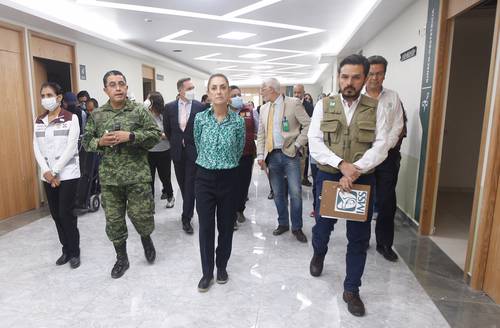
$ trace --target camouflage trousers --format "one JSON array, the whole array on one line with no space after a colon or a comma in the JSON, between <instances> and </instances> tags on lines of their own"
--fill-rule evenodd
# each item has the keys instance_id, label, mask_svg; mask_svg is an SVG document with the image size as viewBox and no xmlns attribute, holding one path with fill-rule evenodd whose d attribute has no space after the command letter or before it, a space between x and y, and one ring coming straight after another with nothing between
<instances>
[{"instance_id":1,"label":"camouflage trousers","mask_svg":"<svg viewBox=\"0 0 500 328\"><path fill-rule=\"evenodd\" d=\"M101 185L101 192L103 207L105 211L106 223L106 233L110 241L115 245L119 245L126 241L128 236L127 225L125 219L125 214L127 214L139 235L144 236L148 236L154 231L154 202L150 183L139 183L135 184L118 186L106 185Z\"/></svg>"}]
</instances>

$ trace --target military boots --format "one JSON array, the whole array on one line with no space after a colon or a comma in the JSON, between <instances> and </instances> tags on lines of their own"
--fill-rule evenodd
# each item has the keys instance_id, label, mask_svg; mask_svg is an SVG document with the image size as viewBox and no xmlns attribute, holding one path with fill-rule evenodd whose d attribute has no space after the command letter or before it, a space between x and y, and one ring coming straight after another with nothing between
<instances>
[{"instance_id":1,"label":"military boots","mask_svg":"<svg viewBox=\"0 0 500 328\"><path fill-rule=\"evenodd\" d=\"M126 248L126 244L125 242L119 245L115 245L115 249L117 254L117 260L111 271L111 277L115 279L117 279L123 276L123 275L129 267L129 263Z\"/></svg>"},{"instance_id":2,"label":"military boots","mask_svg":"<svg viewBox=\"0 0 500 328\"><path fill-rule=\"evenodd\" d=\"M141 241L143 245L145 256L145 257L150 264L154 263L156 257L156 253L152 240L150 236L146 236L148 237L141 237Z\"/></svg>"}]
</instances>

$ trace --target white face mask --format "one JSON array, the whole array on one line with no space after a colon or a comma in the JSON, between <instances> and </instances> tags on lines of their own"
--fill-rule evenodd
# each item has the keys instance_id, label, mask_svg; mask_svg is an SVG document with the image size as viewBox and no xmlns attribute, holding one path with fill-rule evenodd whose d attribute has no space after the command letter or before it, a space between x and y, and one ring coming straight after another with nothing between
<instances>
[{"instance_id":1,"label":"white face mask","mask_svg":"<svg viewBox=\"0 0 500 328\"><path fill-rule=\"evenodd\" d=\"M59 104L56 97L52 97L50 98L43 98L41 101L41 103L42 107L51 112L55 110L55 109L59 107Z\"/></svg>"},{"instance_id":2,"label":"white face mask","mask_svg":"<svg viewBox=\"0 0 500 328\"><path fill-rule=\"evenodd\" d=\"M143 104L145 108L150 109L151 105L151 101L148 99L146 100L145 100Z\"/></svg>"},{"instance_id":3,"label":"white face mask","mask_svg":"<svg viewBox=\"0 0 500 328\"><path fill-rule=\"evenodd\" d=\"M195 93L194 89L190 90L189 90L185 92L185 96L187 99L191 101L195 99Z\"/></svg>"}]
</instances>

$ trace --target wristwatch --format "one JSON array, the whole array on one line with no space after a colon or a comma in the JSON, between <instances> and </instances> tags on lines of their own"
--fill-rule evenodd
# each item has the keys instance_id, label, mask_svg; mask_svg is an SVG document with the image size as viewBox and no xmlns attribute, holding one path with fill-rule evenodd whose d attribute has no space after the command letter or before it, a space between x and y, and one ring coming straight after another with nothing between
<instances>
[{"instance_id":1,"label":"wristwatch","mask_svg":"<svg viewBox=\"0 0 500 328\"><path fill-rule=\"evenodd\" d=\"M129 136L129 140L130 142L134 142L135 140L135 134L132 132L130 132Z\"/></svg>"}]
</instances>

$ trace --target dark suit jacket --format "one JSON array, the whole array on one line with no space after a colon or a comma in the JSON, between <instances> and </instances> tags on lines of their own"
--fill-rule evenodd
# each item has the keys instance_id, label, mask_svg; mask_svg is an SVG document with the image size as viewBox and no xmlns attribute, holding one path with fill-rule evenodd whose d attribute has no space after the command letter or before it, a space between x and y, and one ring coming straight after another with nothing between
<instances>
[{"instance_id":1,"label":"dark suit jacket","mask_svg":"<svg viewBox=\"0 0 500 328\"><path fill-rule=\"evenodd\" d=\"M164 131L170 142L171 147L170 150L172 160L175 162L181 161L183 148L186 152L186 158L192 161L196 161L197 153L193 135L194 121L196 114L204 110L204 105L195 100L192 101L191 112L186 127L184 131L180 130L178 112L179 114L178 104L178 100L165 104L165 110L163 115L164 125Z\"/></svg>"}]
</instances>

